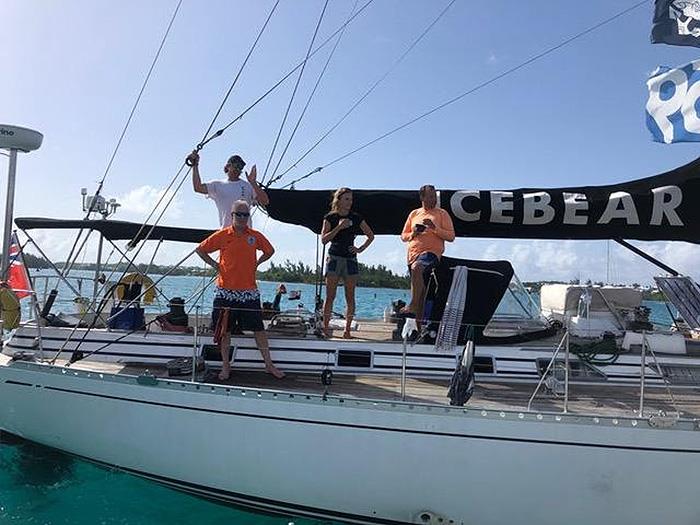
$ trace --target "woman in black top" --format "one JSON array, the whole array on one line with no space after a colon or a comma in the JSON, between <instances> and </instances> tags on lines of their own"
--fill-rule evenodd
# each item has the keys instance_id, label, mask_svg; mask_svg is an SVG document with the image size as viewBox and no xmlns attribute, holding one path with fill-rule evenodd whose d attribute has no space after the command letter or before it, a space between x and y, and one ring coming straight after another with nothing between
<instances>
[{"instance_id":1,"label":"woman in black top","mask_svg":"<svg viewBox=\"0 0 700 525\"><path fill-rule=\"evenodd\" d=\"M326 299L324 303L323 322L325 336L330 336L329 323L338 284L343 279L347 307L346 312L346 326L343 338L351 338L350 330L355 310L355 291L359 270L357 259L357 254L363 252L373 241L374 235L371 229L360 215L351 211L353 199L352 190L346 187L342 187L334 192L331 207L331 211L324 217L321 236L323 244L331 242L326 263ZM367 237L366 241L359 247L354 246L355 236L361 234Z\"/></svg>"}]
</instances>

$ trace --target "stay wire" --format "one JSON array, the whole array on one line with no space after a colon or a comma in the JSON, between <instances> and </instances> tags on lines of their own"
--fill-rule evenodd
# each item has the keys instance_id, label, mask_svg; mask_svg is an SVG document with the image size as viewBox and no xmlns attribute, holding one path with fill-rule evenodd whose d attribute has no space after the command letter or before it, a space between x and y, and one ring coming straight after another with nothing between
<instances>
[{"instance_id":1,"label":"stay wire","mask_svg":"<svg viewBox=\"0 0 700 525\"><path fill-rule=\"evenodd\" d=\"M254 41L221 103L203 136L206 137L214 125L218 117L239 79L249 59L257 45L280 1L277 0L267 17L263 25L259 31ZM168 194L169 191L178 179L187 165L183 163L175 175L160 196L158 200L137 233L129 244L131 248L143 231L146 225ZM190 170L188 169L185 175L168 201L165 205L165 209L160 213L159 217L144 240L147 240L160 219L163 215L165 210L169 206ZM197 146L197 150L201 149L201 143Z\"/></svg>"},{"instance_id":2,"label":"stay wire","mask_svg":"<svg viewBox=\"0 0 700 525\"><path fill-rule=\"evenodd\" d=\"M248 52L236 75L224 97L212 120L203 137L202 142L207 138L209 134L225 105L250 58L265 30L271 18L279 5L280 0L277 0L268 15L256 38Z\"/></svg>"},{"instance_id":3,"label":"stay wire","mask_svg":"<svg viewBox=\"0 0 700 525\"><path fill-rule=\"evenodd\" d=\"M552 53L604 26L647 3L651 0L643 0L586 29L535 55L521 63L491 78L439 105L417 116L405 123L381 135L324 165L317 168L281 187L287 188L330 166L335 164L407 127L460 100L465 97L478 91Z\"/></svg>"},{"instance_id":4,"label":"stay wire","mask_svg":"<svg viewBox=\"0 0 700 525\"><path fill-rule=\"evenodd\" d=\"M131 260L135 260L140 253L143 247L162 218L165 212L174 199L177 193L182 186L190 171L189 169L185 172L184 176L180 177L187 164L183 163L177 172L163 192L135 235L127 245L127 250L134 248L137 242L142 241ZM262 35L279 3L278 0L273 7L236 75L220 106L210 124L204 137L209 133L237 82L246 64ZM141 240L139 238L146 227L148 222L153 216L170 192L170 196L146 235ZM128 271L128 266L122 273L120 280L125 276ZM121 257L118 264L124 259L126 254L120 251ZM179 180L178 186L172 192L170 191L173 186Z\"/></svg>"},{"instance_id":5,"label":"stay wire","mask_svg":"<svg viewBox=\"0 0 700 525\"><path fill-rule=\"evenodd\" d=\"M95 196L99 195L103 186L105 180L110 170L114 160L118 152L145 90L156 65L170 32L181 6L183 0L179 0L170 20L165 33L162 39L146 76L133 106L113 152L97 189Z\"/></svg>"},{"instance_id":6,"label":"stay wire","mask_svg":"<svg viewBox=\"0 0 700 525\"><path fill-rule=\"evenodd\" d=\"M368 0L355 14L334 32L315 49L312 51L308 58L298 64L286 74L276 83L250 105L241 113L222 128L198 145L198 149L200 149L212 140L221 136L227 129L240 120L250 111L283 83L308 60L324 47L342 30L370 5L375 0Z\"/></svg>"},{"instance_id":7,"label":"stay wire","mask_svg":"<svg viewBox=\"0 0 700 525\"><path fill-rule=\"evenodd\" d=\"M264 181L273 158L277 146L293 103L308 60L317 36L327 8L329 0L325 0L323 7L320 14L307 50L305 58L300 69L288 104L278 131L263 173L262 181Z\"/></svg>"},{"instance_id":8,"label":"stay wire","mask_svg":"<svg viewBox=\"0 0 700 525\"><path fill-rule=\"evenodd\" d=\"M308 149L291 165L278 176L268 183L269 186L278 181L293 169L325 140L335 129L339 127L354 110L383 82L410 53L446 13L455 2L457 0L451 0L445 8L440 13L424 30L411 44L380 78L375 81L370 87L345 113L337 122L333 125Z\"/></svg>"},{"instance_id":9,"label":"stay wire","mask_svg":"<svg viewBox=\"0 0 700 525\"><path fill-rule=\"evenodd\" d=\"M166 30L144 80L124 126L109 160L105 170L91 201L85 216L83 220L88 220L97 202L97 198L101 193L106 179L108 175L138 106L143 95L160 56L181 6L183 0L179 0L177 5L171 17ZM71 256L76 247L82 232L82 227L78 233L71 249Z\"/></svg>"},{"instance_id":10,"label":"stay wire","mask_svg":"<svg viewBox=\"0 0 700 525\"><path fill-rule=\"evenodd\" d=\"M299 68L303 64L299 64L252 104L242 113L224 127L197 145L197 149L201 150L203 146L215 138L220 136L230 127L266 97L280 85ZM129 244L133 246L146 226L148 221L152 217L156 210L180 175L186 166L184 162L166 189L160 197L154 208L146 219L137 233ZM304 63L314 55L321 49L335 36L375 0L368 0L356 14L348 20L313 51L307 58ZM185 180L185 177L183 177L158 217L157 221L151 227L149 232L141 241L147 240L173 199ZM145 242L142 242L134 257L136 258ZM186 175L191 171L187 170Z\"/></svg>"},{"instance_id":11,"label":"stay wire","mask_svg":"<svg viewBox=\"0 0 700 525\"><path fill-rule=\"evenodd\" d=\"M343 28L336 41L330 53L307 100L283 150L279 158L270 179L275 180L275 175L276 175L283 160L304 117L327 69L344 34L346 28ZM351 11L350 16L354 13L360 0L356 0ZM261 184L265 182L262 180Z\"/></svg>"}]
</instances>

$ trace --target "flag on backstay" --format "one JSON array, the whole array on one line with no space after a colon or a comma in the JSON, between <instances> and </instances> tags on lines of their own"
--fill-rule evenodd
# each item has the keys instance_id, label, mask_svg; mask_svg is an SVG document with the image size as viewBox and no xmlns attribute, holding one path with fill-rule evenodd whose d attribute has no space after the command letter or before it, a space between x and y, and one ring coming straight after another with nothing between
<instances>
[{"instance_id":1,"label":"flag on backstay","mask_svg":"<svg viewBox=\"0 0 700 525\"><path fill-rule=\"evenodd\" d=\"M663 43L673 45L691 46L700 47L700 0L656 0L654 17L651 36L652 43Z\"/></svg>"},{"instance_id":2,"label":"flag on backstay","mask_svg":"<svg viewBox=\"0 0 700 525\"><path fill-rule=\"evenodd\" d=\"M698 115L700 92L700 60L674 68L662 66L652 73L647 82L649 95L646 107L646 122L654 141L670 144L678 142L700 142L700 119Z\"/></svg>"},{"instance_id":3,"label":"flag on backstay","mask_svg":"<svg viewBox=\"0 0 700 525\"><path fill-rule=\"evenodd\" d=\"M20 246L17 237L13 233L11 240L9 251L9 265L7 275L7 283L19 299L29 296L31 292L31 287L28 275L25 267L22 261L20 253Z\"/></svg>"}]
</instances>

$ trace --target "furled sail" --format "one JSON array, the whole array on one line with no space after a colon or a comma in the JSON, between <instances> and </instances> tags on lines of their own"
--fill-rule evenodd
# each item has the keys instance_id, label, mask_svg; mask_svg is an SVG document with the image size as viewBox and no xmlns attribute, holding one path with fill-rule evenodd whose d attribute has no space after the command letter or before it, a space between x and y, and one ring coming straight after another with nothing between
<instances>
[{"instance_id":1,"label":"furled sail","mask_svg":"<svg viewBox=\"0 0 700 525\"><path fill-rule=\"evenodd\" d=\"M440 206L449 212L453 220L457 237L556 239L601 239L678 240L700 243L700 158L686 165L665 173L633 181L603 186L587 186L549 189L527 188L508 190L484 190L470 189L454 190L438 189ZM354 210L361 214L377 234L399 235L410 210L420 206L418 191L354 190ZM329 210L332 190L290 190L269 188L270 205L266 208L271 217L282 222L305 226L318 234L321 229L323 217Z\"/></svg>"}]
</instances>

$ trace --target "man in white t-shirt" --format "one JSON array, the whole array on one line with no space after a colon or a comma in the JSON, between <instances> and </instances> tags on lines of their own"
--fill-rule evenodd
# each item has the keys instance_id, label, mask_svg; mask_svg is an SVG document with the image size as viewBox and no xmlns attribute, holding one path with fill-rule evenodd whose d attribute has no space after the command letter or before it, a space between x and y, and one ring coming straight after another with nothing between
<instances>
[{"instance_id":1,"label":"man in white t-shirt","mask_svg":"<svg viewBox=\"0 0 700 525\"><path fill-rule=\"evenodd\" d=\"M270 202L266 193L257 183L257 172L255 164L246 175L247 181L240 178L245 163L240 156L234 155L230 157L224 167L224 172L228 175L228 180L213 181L202 184L199 169L199 155L197 151L193 151L187 158L188 162L192 165L192 178L194 191L205 195L214 201L218 210L219 220L221 228L231 226L231 214L233 203L239 200L244 200L251 206L258 204L265 206ZM249 219L249 226L253 223Z\"/></svg>"}]
</instances>

